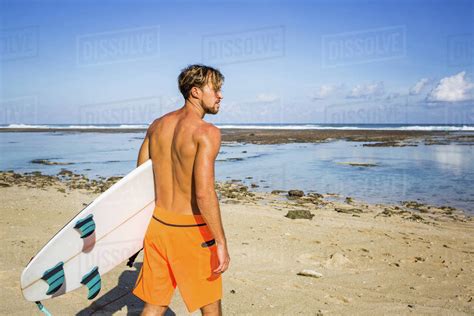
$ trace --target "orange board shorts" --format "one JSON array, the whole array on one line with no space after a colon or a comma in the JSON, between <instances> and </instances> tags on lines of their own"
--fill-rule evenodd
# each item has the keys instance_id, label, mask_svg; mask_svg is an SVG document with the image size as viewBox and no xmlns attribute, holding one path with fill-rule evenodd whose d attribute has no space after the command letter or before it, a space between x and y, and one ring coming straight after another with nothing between
<instances>
[{"instance_id":1,"label":"orange board shorts","mask_svg":"<svg viewBox=\"0 0 474 316\"><path fill-rule=\"evenodd\" d=\"M168 306L177 286L189 312L192 312L201 307L222 299L222 275L211 272L219 266L215 241L209 229L201 215L187 215L177 214L156 205L144 239L144 257L143 264L134 289L133 294L147 303L155 305Z\"/></svg>"}]
</instances>

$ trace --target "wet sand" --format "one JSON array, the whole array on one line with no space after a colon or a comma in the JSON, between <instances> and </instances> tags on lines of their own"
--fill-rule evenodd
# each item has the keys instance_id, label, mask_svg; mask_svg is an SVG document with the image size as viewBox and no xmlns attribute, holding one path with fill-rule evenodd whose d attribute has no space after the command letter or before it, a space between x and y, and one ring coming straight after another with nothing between
<instances>
[{"instance_id":1,"label":"wet sand","mask_svg":"<svg viewBox=\"0 0 474 316\"><path fill-rule=\"evenodd\" d=\"M235 181L217 184L219 197L232 260L230 269L224 274L224 291L223 306L225 315L267 315L385 314L430 314L469 315L474 313L474 222L472 218L452 208L443 208L411 202L400 205L369 204L346 197L295 191L287 192L257 193ZM22 299L19 282L21 271L33 255L72 217L116 179L108 180L109 184L78 187L81 178L72 176L68 179L17 176L13 173L1 173L0 182L1 209L0 230L3 251L0 255L1 269L0 314L19 315L38 313L35 304ZM143 304L129 293L134 284L142 259L140 254L134 269L126 267L125 262L103 277L102 290L92 305L86 298L86 289L82 288L52 300L43 301L53 315L88 315L133 314L138 314ZM187 315L186 310L177 291L170 307L177 315ZM304 270L312 270L317 277L297 275Z\"/></svg>"}]
</instances>

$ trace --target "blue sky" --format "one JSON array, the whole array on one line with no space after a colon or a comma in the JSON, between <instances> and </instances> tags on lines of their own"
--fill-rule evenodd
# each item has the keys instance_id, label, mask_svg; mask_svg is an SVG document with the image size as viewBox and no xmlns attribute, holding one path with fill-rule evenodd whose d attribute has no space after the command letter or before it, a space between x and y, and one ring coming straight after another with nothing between
<instances>
[{"instance_id":1,"label":"blue sky","mask_svg":"<svg viewBox=\"0 0 474 316\"><path fill-rule=\"evenodd\" d=\"M206 120L216 123L449 123L474 124L473 1L418 1L232 1L119 1L1 1L1 91L0 124L30 123L145 123L184 104L175 82L180 70L190 63L205 63L219 68L225 74L224 97L220 113L215 116L206 116Z\"/></svg>"}]
</instances>

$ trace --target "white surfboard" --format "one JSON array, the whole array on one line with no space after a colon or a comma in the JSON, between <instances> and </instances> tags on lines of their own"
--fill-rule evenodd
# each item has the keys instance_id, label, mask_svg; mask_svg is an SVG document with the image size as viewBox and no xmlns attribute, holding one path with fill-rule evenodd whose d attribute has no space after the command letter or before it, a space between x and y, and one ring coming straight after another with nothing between
<instances>
[{"instance_id":1,"label":"white surfboard","mask_svg":"<svg viewBox=\"0 0 474 316\"><path fill-rule=\"evenodd\" d=\"M116 183L86 207L57 233L33 258L24 270L21 276L21 288L26 301L38 301L58 296L76 289L84 285L89 288L88 298L92 300L99 292L103 275L134 254L142 248L144 236L155 206L154 182L152 165L152 161L148 160Z\"/></svg>"}]
</instances>

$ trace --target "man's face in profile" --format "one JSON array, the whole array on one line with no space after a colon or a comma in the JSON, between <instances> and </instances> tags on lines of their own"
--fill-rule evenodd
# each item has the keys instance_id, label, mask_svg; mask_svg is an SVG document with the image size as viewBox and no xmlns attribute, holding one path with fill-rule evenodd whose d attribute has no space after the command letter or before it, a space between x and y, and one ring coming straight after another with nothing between
<instances>
[{"instance_id":1,"label":"man's face in profile","mask_svg":"<svg viewBox=\"0 0 474 316\"><path fill-rule=\"evenodd\" d=\"M202 88L202 100L201 98L203 108L204 108L206 114L217 114L219 110L220 106L220 102L223 98L221 90L215 90L211 82L210 82Z\"/></svg>"}]
</instances>

